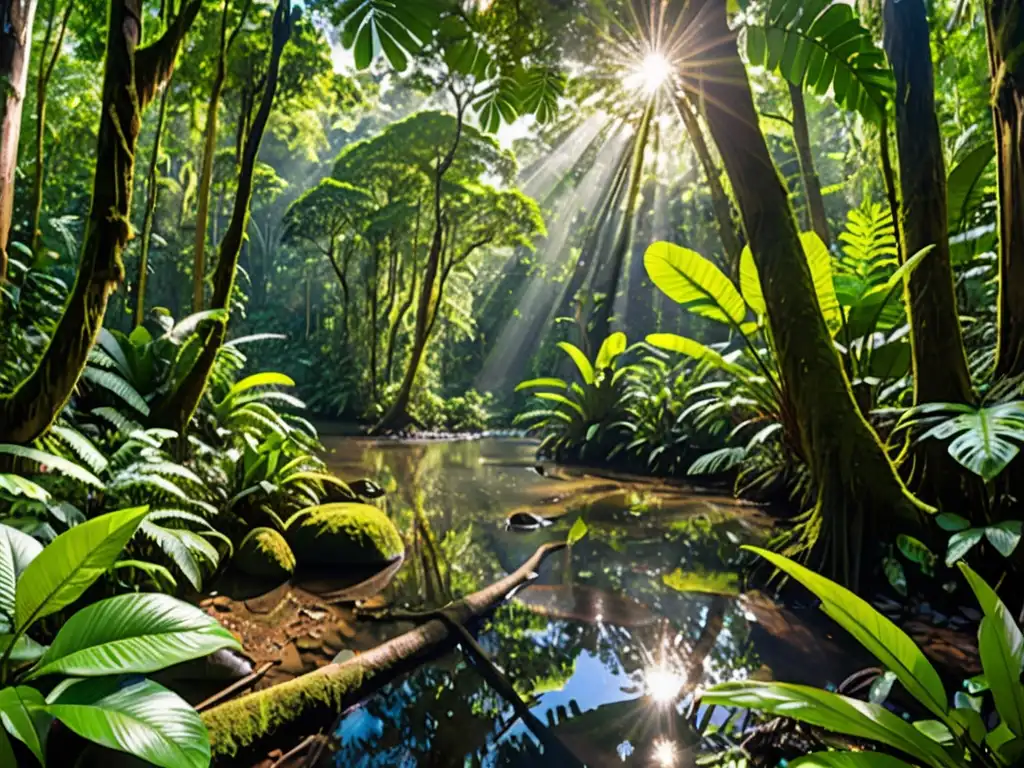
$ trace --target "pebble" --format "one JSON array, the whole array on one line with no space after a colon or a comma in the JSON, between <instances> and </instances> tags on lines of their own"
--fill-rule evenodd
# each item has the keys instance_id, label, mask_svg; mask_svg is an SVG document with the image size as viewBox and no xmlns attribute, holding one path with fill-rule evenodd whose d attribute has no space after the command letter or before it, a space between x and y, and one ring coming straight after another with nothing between
<instances>
[{"instance_id":1,"label":"pebble","mask_svg":"<svg viewBox=\"0 0 1024 768\"><path fill-rule=\"evenodd\" d=\"M304 673L305 667L295 643L288 643L282 650L280 658L281 662L278 668L282 672L293 675L299 675Z\"/></svg>"}]
</instances>

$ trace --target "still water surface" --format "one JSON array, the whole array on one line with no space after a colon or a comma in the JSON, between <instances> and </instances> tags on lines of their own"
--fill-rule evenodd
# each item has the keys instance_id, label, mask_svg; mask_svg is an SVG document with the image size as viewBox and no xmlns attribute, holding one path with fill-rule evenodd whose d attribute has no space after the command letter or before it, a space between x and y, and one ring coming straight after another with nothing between
<instances>
[{"instance_id":1,"label":"still water surface","mask_svg":"<svg viewBox=\"0 0 1024 768\"><path fill-rule=\"evenodd\" d=\"M690 766L702 748L685 717L695 688L722 680L753 676L824 685L844 672L841 655L787 612L757 594L740 595L736 568L741 544L763 540L770 521L754 507L669 486L611 480L549 467L541 475L534 466L534 442L504 438L465 441L400 442L324 437L331 469L344 478L369 477L385 487L387 510L407 537L407 559L384 597L416 609L438 606L485 586L524 562L542 542L564 539L578 516L585 520L589 533L569 550L549 555L535 581L478 628L477 638L540 720L588 766ZM550 764L533 734L473 667L470 658L457 649L387 687L340 719L334 757L337 766L533 766ZM524 511L555 519L551 525L529 532L505 529L508 515Z\"/></svg>"}]
</instances>

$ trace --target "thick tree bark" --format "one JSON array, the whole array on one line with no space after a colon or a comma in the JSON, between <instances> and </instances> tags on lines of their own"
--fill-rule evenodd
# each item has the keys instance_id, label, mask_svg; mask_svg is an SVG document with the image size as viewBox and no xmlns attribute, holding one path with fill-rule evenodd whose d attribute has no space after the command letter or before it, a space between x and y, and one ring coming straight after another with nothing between
<instances>
[{"instance_id":1,"label":"thick tree bark","mask_svg":"<svg viewBox=\"0 0 1024 768\"><path fill-rule=\"evenodd\" d=\"M827 247L831 247L832 241L824 204L820 180L814 162L810 139L804 95L800 87L789 82L788 86L793 112L793 134L798 156L800 170L808 206L808 217L813 231L820 237Z\"/></svg>"},{"instance_id":2,"label":"thick tree bark","mask_svg":"<svg viewBox=\"0 0 1024 768\"><path fill-rule=\"evenodd\" d=\"M990 66L992 77L992 106L996 137L999 179L1000 283L998 312L999 328L996 373L1003 376L1019 376L1024 373L1024 54L1024 10L1018 0L986 0L986 13Z\"/></svg>"},{"instance_id":3,"label":"thick tree bark","mask_svg":"<svg viewBox=\"0 0 1024 768\"><path fill-rule=\"evenodd\" d=\"M86 223L77 277L65 310L37 367L12 393L0 396L0 436L5 442L29 443L46 431L70 397L87 362L88 354L101 327L109 296L124 278L121 252L130 235L129 219L133 184L134 161L142 111L152 100L158 87L170 77L181 41L201 8L202 0L191 0L160 39L136 51L142 32L141 0L114 0L110 8L102 107L91 209Z\"/></svg>"},{"instance_id":4,"label":"thick tree bark","mask_svg":"<svg viewBox=\"0 0 1024 768\"><path fill-rule=\"evenodd\" d=\"M968 369L957 308L948 240L948 221L946 171L934 101L934 83L930 46L930 31L923 0L885 0L885 44L897 83L896 105L896 129L902 198L901 213L904 258L909 258L925 247L934 245L935 249L915 270L907 282L907 294L911 323L916 403L937 401L963 403L973 400L972 386Z\"/></svg>"},{"instance_id":5,"label":"thick tree bark","mask_svg":"<svg viewBox=\"0 0 1024 768\"><path fill-rule=\"evenodd\" d=\"M58 23L56 15L56 0L51 0L43 46L40 57L36 89L36 122L35 145L36 153L31 207L32 215L32 251L37 253L41 244L41 218L43 198L44 176L46 111L48 86L56 65L61 55L63 43L70 17L74 8L74 0L69 0L64 12ZM59 24L56 40L53 44L52 55L50 49L54 32L55 24Z\"/></svg>"},{"instance_id":6,"label":"thick tree bark","mask_svg":"<svg viewBox=\"0 0 1024 768\"><path fill-rule=\"evenodd\" d=\"M429 328L438 297L435 297L435 285L440 271L445 229L442 201L443 179L453 163L461 140L466 106L461 97L456 96L456 128L452 143L446 155L439 161L434 174L434 231L426 262L417 310L412 351L401 386L394 402L374 429L375 434L405 428L411 420L408 409L416 377L429 340Z\"/></svg>"},{"instance_id":7,"label":"thick tree bark","mask_svg":"<svg viewBox=\"0 0 1024 768\"><path fill-rule=\"evenodd\" d=\"M611 333L612 320L615 315L615 304L625 268L626 257L630 252L634 229L634 221L640 192L647 145L657 99L652 97L646 107L640 121L634 146L630 174L621 226L611 258L612 270L606 285L607 289L604 301L597 309L594 315L592 329L594 343L598 345ZM622 324L621 318L618 324Z\"/></svg>"},{"instance_id":8,"label":"thick tree bark","mask_svg":"<svg viewBox=\"0 0 1024 768\"><path fill-rule=\"evenodd\" d=\"M22 112L30 60L33 24L38 0L0 0L0 102L0 284L6 280L8 261L7 253L12 222L16 171Z\"/></svg>"},{"instance_id":9,"label":"thick tree bark","mask_svg":"<svg viewBox=\"0 0 1024 768\"><path fill-rule=\"evenodd\" d=\"M738 273L742 244L733 214L733 207L721 182L720 171L712 156L690 99L684 92L676 98L677 108L704 172L709 192L726 263L730 265L732 274Z\"/></svg>"},{"instance_id":10,"label":"thick tree bark","mask_svg":"<svg viewBox=\"0 0 1024 768\"><path fill-rule=\"evenodd\" d=\"M272 23L272 42L267 80L259 109L251 124L241 162L232 216L220 245L217 266L215 272L211 308L223 310L225 315L222 319L213 321L212 327L207 331L203 347L190 370L178 388L163 398L153 410L152 423L183 433L192 419L204 392L219 350L226 337L231 295L234 287L238 263L250 217L250 207L253 189L253 176L263 136L271 111L277 88L282 53L291 35L293 20L291 0L278 0Z\"/></svg>"},{"instance_id":11,"label":"thick tree bark","mask_svg":"<svg viewBox=\"0 0 1024 768\"><path fill-rule=\"evenodd\" d=\"M244 25L251 0L245 0L238 23L229 36L227 31L230 0L224 0L222 15L220 49L209 101L205 128L204 147L198 195L193 260L193 313L203 310L205 299L205 251L213 170L216 149L219 107L227 72L227 56L237 36Z\"/></svg>"},{"instance_id":12,"label":"thick tree bark","mask_svg":"<svg viewBox=\"0 0 1024 768\"><path fill-rule=\"evenodd\" d=\"M691 0L687 38L709 42L699 61L704 62L687 84L702 97L710 131L718 146L735 193L760 278L786 399L791 403L817 498L815 507L805 518L802 532L815 546L815 565L848 585L857 583L862 544L880 540L889 530L912 531L918 527L920 505L905 488L876 436L859 411L821 311L799 237L797 224L784 186L761 133L747 74L736 47L736 33L727 28L725 0Z\"/></svg>"}]
</instances>

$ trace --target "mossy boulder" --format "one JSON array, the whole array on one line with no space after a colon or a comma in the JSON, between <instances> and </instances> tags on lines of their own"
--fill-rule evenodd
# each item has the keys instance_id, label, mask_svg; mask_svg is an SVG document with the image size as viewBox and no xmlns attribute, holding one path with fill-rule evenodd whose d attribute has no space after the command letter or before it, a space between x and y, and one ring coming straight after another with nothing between
<instances>
[{"instance_id":1,"label":"mossy boulder","mask_svg":"<svg viewBox=\"0 0 1024 768\"><path fill-rule=\"evenodd\" d=\"M262 527L251 530L240 545L235 557L235 564L242 573L254 577L283 580L288 579L294 571L296 559L291 548L285 538L277 531L269 528Z\"/></svg>"},{"instance_id":2,"label":"mossy boulder","mask_svg":"<svg viewBox=\"0 0 1024 768\"><path fill-rule=\"evenodd\" d=\"M404 545L397 529L390 519L378 508L360 503L333 503L310 508L295 515L287 524L287 538L299 563L304 566L384 565L393 561L404 553Z\"/></svg>"}]
</instances>

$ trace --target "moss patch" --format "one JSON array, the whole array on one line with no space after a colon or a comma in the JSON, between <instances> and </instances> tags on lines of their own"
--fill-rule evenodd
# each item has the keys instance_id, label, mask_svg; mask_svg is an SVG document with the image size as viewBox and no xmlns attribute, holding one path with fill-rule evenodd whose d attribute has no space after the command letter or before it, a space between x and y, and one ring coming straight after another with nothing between
<instances>
[{"instance_id":1,"label":"moss patch","mask_svg":"<svg viewBox=\"0 0 1024 768\"><path fill-rule=\"evenodd\" d=\"M300 564L316 566L383 565L404 554L404 545L396 527L382 511L370 505L355 503L334 503L311 508L288 522L287 538Z\"/></svg>"},{"instance_id":2,"label":"moss patch","mask_svg":"<svg viewBox=\"0 0 1024 768\"><path fill-rule=\"evenodd\" d=\"M359 664L348 664L303 676L220 705L202 714L202 719L208 730L212 753L215 758L235 755L240 751L272 733L278 728L319 710L337 712L341 710L345 696L361 686L364 679L364 668Z\"/></svg>"},{"instance_id":3,"label":"moss patch","mask_svg":"<svg viewBox=\"0 0 1024 768\"><path fill-rule=\"evenodd\" d=\"M293 573L296 563L295 557L285 538L278 531L268 528L254 528L242 541L235 558L235 563L239 570L250 576L285 580Z\"/></svg>"}]
</instances>

